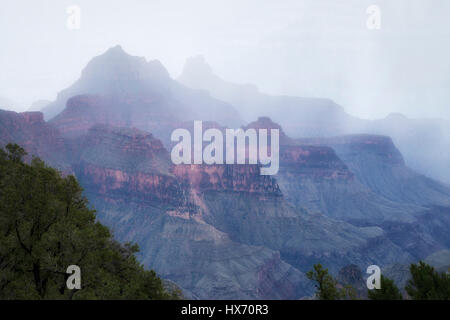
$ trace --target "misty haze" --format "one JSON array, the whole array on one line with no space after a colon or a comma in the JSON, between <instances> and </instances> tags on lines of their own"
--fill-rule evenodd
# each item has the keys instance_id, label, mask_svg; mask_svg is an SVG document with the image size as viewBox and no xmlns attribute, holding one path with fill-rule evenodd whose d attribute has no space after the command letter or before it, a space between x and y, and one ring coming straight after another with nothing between
<instances>
[{"instance_id":1,"label":"misty haze","mask_svg":"<svg viewBox=\"0 0 450 320\"><path fill-rule=\"evenodd\" d=\"M0 281L0 299L176 299L322 299L313 275L324 265L336 280L338 291L350 284L359 299L374 298L365 283L367 266L376 266L396 289L394 297L417 299L408 282L420 260L435 269L419 266L449 284L450 255L450 2L446 0L334 0L126 1L26 1L3 2L0 13L0 269L9 271ZM71 255L80 257L78 270L102 270L101 281L82 276L81 289L72 292L61 284ZM238 150L228 146L230 128L256 135L252 145L242 134ZM432 298L448 299L448 292L439 287ZM35 273L19 272L22 263ZM138 281L131 288L123 279ZM47 228L40 228L41 221L50 221ZM25 283L29 291L20 289Z\"/></svg>"}]
</instances>

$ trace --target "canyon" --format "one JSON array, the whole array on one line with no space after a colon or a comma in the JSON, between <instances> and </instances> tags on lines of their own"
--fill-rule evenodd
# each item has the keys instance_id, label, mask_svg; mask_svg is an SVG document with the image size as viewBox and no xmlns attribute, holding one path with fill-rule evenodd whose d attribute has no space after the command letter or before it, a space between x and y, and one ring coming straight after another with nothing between
<instances>
[{"instance_id":1,"label":"canyon","mask_svg":"<svg viewBox=\"0 0 450 320\"><path fill-rule=\"evenodd\" d=\"M242 129L225 129L225 140L222 131L216 128L209 128L203 133L203 126L202 121L194 121L194 134L193 139L188 129L175 129L171 135L171 142L178 142L173 148L171 152L171 159L174 164L192 164L192 157L194 164L240 164L256 164L269 165L260 167L260 174L265 175L272 175L278 173L279 163L279 136L278 129L270 129L270 140L268 146L268 133L266 128L260 128L257 132L254 128ZM204 142L210 142L205 147Z\"/></svg>"},{"instance_id":2,"label":"canyon","mask_svg":"<svg viewBox=\"0 0 450 320\"><path fill-rule=\"evenodd\" d=\"M445 185L409 168L393 140L387 136L372 134L346 134L330 126L333 137L324 135L300 137L291 133L313 123L307 117L295 125L285 127L269 117L276 112L263 104L260 117L245 122L240 114L241 108L213 97L203 90L189 88L172 79L159 62L127 55L120 47L114 47L92 60L83 71L79 80L59 94L56 100L40 112L17 113L0 110L0 146L13 142L23 146L29 154L27 159L38 156L65 175L74 174L84 189L84 194L96 210L98 219L110 227L117 239L124 242L132 241L140 245L139 260L148 268L152 268L162 277L177 283L186 297L196 299L298 299L312 296L314 287L304 274L316 263L322 263L334 274L344 274L350 265L364 270L370 265L377 264L385 271L450 249L450 188ZM223 133L226 127L257 130L266 129L271 142L273 132L279 132L279 171L273 175L261 175L261 164L174 164L171 159L173 144L170 137L173 130L182 128L192 133L194 120L202 120L204 129L215 128ZM313 111L315 104L321 110L322 101L301 100ZM323 113L323 123L330 121L328 113Z\"/></svg>"}]
</instances>

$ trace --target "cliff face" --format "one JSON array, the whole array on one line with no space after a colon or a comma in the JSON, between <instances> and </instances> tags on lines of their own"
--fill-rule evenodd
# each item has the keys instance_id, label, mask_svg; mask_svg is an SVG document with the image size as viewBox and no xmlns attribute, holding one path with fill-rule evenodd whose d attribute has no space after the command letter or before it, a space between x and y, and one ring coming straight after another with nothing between
<instances>
[{"instance_id":1,"label":"cliff face","mask_svg":"<svg viewBox=\"0 0 450 320\"><path fill-rule=\"evenodd\" d=\"M227 191L251 193L260 195L281 196L280 190L275 180L269 176L260 175L260 167L257 165L236 165L178 165L173 168L174 175L178 177L180 181L188 185L194 190L198 192L217 191Z\"/></svg>"},{"instance_id":2,"label":"cliff face","mask_svg":"<svg viewBox=\"0 0 450 320\"><path fill-rule=\"evenodd\" d=\"M207 217L215 213L204 198L205 192L229 193L237 195L247 194L251 197L280 196L276 183L261 176L257 166L172 166L167 152L159 141L149 134L141 131L103 126L94 126L86 136L80 137L74 147L75 173L85 189L85 193L98 210L100 220L112 227L117 238L124 241L135 241L140 245L142 261L149 267L154 268L161 276L174 281L185 289L189 296L201 298L273 298L294 299L313 289L302 272L283 261L277 251L235 241L228 234L209 221Z\"/></svg>"},{"instance_id":3,"label":"cliff face","mask_svg":"<svg viewBox=\"0 0 450 320\"><path fill-rule=\"evenodd\" d=\"M158 201L162 203L169 203L182 204L183 192L180 188L176 180L169 176L156 174L139 172L131 173L118 169L114 169L106 168L88 163L81 163L76 169L77 176L84 182L85 188L92 192L111 197L115 194L141 199L144 201Z\"/></svg>"},{"instance_id":4,"label":"cliff face","mask_svg":"<svg viewBox=\"0 0 450 320\"><path fill-rule=\"evenodd\" d=\"M387 166L405 166L404 160L401 154L394 144L390 137L375 135L368 135L352 135L328 138L308 139L303 141L311 143L331 146L335 149L340 151L337 152L342 155L346 154L346 161L356 160L349 157L351 154L358 155L370 154L376 156Z\"/></svg>"},{"instance_id":5,"label":"cliff face","mask_svg":"<svg viewBox=\"0 0 450 320\"><path fill-rule=\"evenodd\" d=\"M190 89L170 78L168 73L159 61L147 61L143 58L131 56L126 53L119 47L114 47L90 61L83 71L81 77L73 85L59 93L56 101L43 109L46 119L51 119L51 123L61 130L64 135L71 136L78 136L86 133L89 128L96 124L104 124L127 127L133 127L150 132L165 141L179 122L197 120L218 121L231 127L239 126L242 122L239 114L231 105L213 98L203 91Z\"/></svg>"},{"instance_id":6,"label":"cliff face","mask_svg":"<svg viewBox=\"0 0 450 320\"><path fill-rule=\"evenodd\" d=\"M2 147L11 142L17 143L26 149L28 153L27 159L30 161L33 155L44 159L51 165L67 173L71 172L69 161L67 157L67 152L65 142L57 129L46 123L43 119L43 114L40 112L27 112L19 113L8 111L0 110L0 144Z\"/></svg>"},{"instance_id":7,"label":"cliff face","mask_svg":"<svg viewBox=\"0 0 450 320\"><path fill-rule=\"evenodd\" d=\"M267 116L279 123L284 127L288 135L294 138L315 137L330 137L341 135L367 133L375 135L383 135L392 137L405 159L409 167L436 180L450 184L450 152L448 152L450 139L450 124L449 120L431 119L410 119L400 114L390 114L385 119L369 120L352 117L342 108L331 100L285 96L273 96L261 92L252 84L237 84L225 81L214 74L211 68L202 57L194 57L188 59L178 80L191 88L207 90L214 97L230 103L237 108L246 121L250 121L259 116Z\"/></svg>"},{"instance_id":8,"label":"cliff face","mask_svg":"<svg viewBox=\"0 0 450 320\"><path fill-rule=\"evenodd\" d=\"M155 139L151 134L135 129L121 128L102 125L96 125L90 129L87 135L80 137L74 142L73 155L75 172L85 189L89 192L108 197L119 196L140 199L144 201L156 201L166 205L170 203L181 205L185 196L181 187L176 178L169 173L171 165L169 156L159 140Z\"/></svg>"},{"instance_id":9,"label":"cliff face","mask_svg":"<svg viewBox=\"0 0 450 320\"><path fill-rule=\"evenodd\" d=\"M332 148L319 146L294 145L292 146L281 146L280 158L281 168L285 170L289 169L289 174L296 174L298 178L303 177L307 179L319 179L317 180L327 179L347 181L354 181L354 175L341 160L337 156Z\"/></svg>"},{"instance_id":10,"label":"cliff face","mask_svg":"<svg viewBox=\"0 0 450 320\"><path fill-rule=\"evenodd\" d=\"M334 138L329 138L317 139L312 143L317 143L331 147L335 150L337 154L348 166L350 170L354 173L358 180L373 192L391 201L403 204L407 204L427 207L433 204L447 206L450 204L450 193L448 188L442 184L417 173L410 169L406 166L402 156L389 137L368 135L353 135Z\"/></svg>"},{"instance_id":11,"label":"cliff face","mask_svg":"<svg viewBox=\"0 0 450 320\"><path fill-rule=\"evenodd\" d=\"M85 194L97 210L99 219L111 227L119 240L137 242L141 248L140 259L147 267L154 268L161 276L174 281L186 290L190 297L226 299L297 299L312 293L313 287L303 274L319 261L335 272L348 265L364 268L371 264L383 266L395 263L408 263L450 246L448 235L450 198L449 189L408 169L400 153L389 138L371 135L295 140L288 136L279 125L266 116L248 124L244 129L278 129L280 133L280 167L277 175L261 176L259 165L172 165L168 150L170 134L173 129L185 127L192 132L193 120L204 120L202 128L237 128L242 124L234 108L210 97L206 92L188 89L172 80L159 62L127 55L121 48L116 47L91 61L75 84L59 94L57 100L46 108L47 117L56 116L49 122L44 122L41 113L17 113L0 111L0 143L16 142L54 166L76 175L85 190ZM249 108L258 107L269 115L289 117L287 132L323 135L339 133L348 119L341 109L328 100L287 97L272 97L258 93L253 87L238 88L238 107ZM236 89L220 82L223 90Z\"/></svg>"},{"instance_id":12,"label":"cliff face","mask_svg":"<svg viewBox=\"0 0 450 320\"><path fill-rule=\"evenodd\" d=\"M324 213L333 218L341 219L359 225L364 225L368 223L377 224L385 220L392 220L411 221L412 217L408 214L420 208L400 206L376 194L358 180L348 166L336 153L334 149L329 146L310 140L309 143L292 139L286 135L281 127L266 117L261 117L256 121L249 124L246 128L272 128L280 130L280 168L278 174L274 176L285 199L297 208L306 208L311 211ZM367 151L362 147L353 151L358 154L363 154ZM387 150L393 155L397 156L398 152L394 147ZM368 137L368 141L375 144L378 137Z\"/></svg>"},{"instance_id":13,"label":"cliff face","mask_svg":"<svg viewBox=\"0 0 450 320\"><path fill-rule=\"evenodd\" d=\"M354 175L354 183L336 184L332 187L328 184L316 184L314 188L309 183L309 193L321 195L312 199L319 200L321 210L331 216L335 216L357 225L375 224L379 226L386 232L386 236L416 259L422 259L432 252L446 248L449 244L449 240L443 235L448 225L449 216L447 210L450 197L450 190L441 184L413 171L406 166L402 156L395 146L390 138L382 136L364 135L355 135L331 138L303 139L297 142L304 144L314 144L333 148L338 156L347 166ZM280 186L283 192L284 182L279 180Z\"/></svg>"},{"instance_id":14,"label":"cliff face","mask_svg":"<svg viewBox=\"0 0 450 320\"><path fill-rule=\"evenodd\" d=\"M137 129L114 127L103 125L96 125L90 129L88 134L77 139L75 151L79 157L78 161L87 161L105 167L120 169L126 169L135 172L154 173L154 172L167 174L171 165L170 158L162 143L151 134Z\"/></svg>"},{"instance_id":15,"label":"cliff face","mask_svg":"<svg viewBox=\"0 0 450 320\"><path fill-rule=\"evenodd\" d=\"M256 86L249 84L237 84L225 81L213 73L211 68L202 57L194 57L188 59L178 80L185 85L191 88L207 90L212 96L235 106L246 121L250 121L260 116L265 116L282 125L288 135L295 137L327 136L348 133L348 126L359 120L345 113L342 107L328 99L295 97L291 96L279 96L269 95L259 91Z\"/></svg>"},{"instance_id":16,"label":"cliff face","mask_svg":"<svg viewBox=\"0 0 450 320\"><path fill-rule=\"evenodd\" d=\"M310 215L306 210L292 208L285 200L275 177L260 175L258 165L172 165L162 144L150 134L137 130L104 126L93 126L85 136L78 137L73 144L74 171L85 189L86 194L98 210L100 220L112 227L117 237L124 241L134 241L140 244L142 261L165 277L176 282L195 297L210 298L298 298L311 293L312 287L303 274L318 259L337 268L355 259L363 265L370 260L388 263L392 258L385 259L376 249L374 254L368 253L367 247L376 248L379 244L369 245L376 238L384 236L379 229L358 228L342 222L338 224L323 215ZM401 249L385 239L379 243L402 257Z\"/></svg>"},{"instance_id":17,"label":"cliff face","mask_svg":"<svg viewBox=\"0 0 450 320\"><path fill-rule=\"evenodd\" d=\"M52 123L57 128L61 131L62 134L68 137L76 137L87 133L91 127L98 123L116 126L124 127L127 125L126 118L122 117L120 112L116 114L117 109L115 99L94 95L81 95L70 98L67 102L66 108L56 118Z\"/></svg>"},{"instance_id":18,"label":"cliff face","mask_svg":"<svg viewBox=\"0 0 450 320\"><path fill-rule=\"evenodd\" d=\"M356 225L377 224L385 220L412 221L411 214L420 209L411 205L400 205L381 196L360 182L355 175L330 147L301 145L283 148L281 152L280 169L277 180L283 193L288 201L298 207L305 207L315 212L322 212L334 218L342 219Z\"/></svg>"},{"instance_id":19,"label":"cliff face","mask_svg":"<svg viewBox=\"0 0 450 320\"><path fill-rule=\"evenodd\" d=\"M400 262L405 263L445 248L448 238L445 227L449 224L447 211L437 207L427 211L425 206L406 204L404 198L388 198L375 186L383 180L365 180L371 175L386 175L384 179L394 179L398 189L406 174L392 175L393 171L407 170L401 156L388 138L373 136L347 137L324 140L295 141L287 136L279 125L263 117L243 128L268 129L275 128L280 130L280 170L276 176L261 176L259 165L172 165L169 153L160 140L144 130L116 126L127 121L127 117L106 118L101 108L114 108L114 101L105 102L102 97L83 96L74 98L64 112L65 119L70 119L72 108L87 121L98 116L109 124L84 123L74 119L60 124L65 138L38 113L19 114L4 112L0 115L4 141L23 143L29 151L33 150L45 160L64 159L85 189L85 194L97 210L99 219L111 227L119 240L137 242L141 248L140 259L147 267L154 268L160 275L177 283L186 291L189 297L200 298L296 299L312 293L313 287L303 274L318 260L334 272L351 263L363 268L370 264L388 265ZM204 128L224 128L214 122L204 122ZM423 189L424 198L430 196L430 189ZM430 188L434 185L421 182L423 187ZM412 192L403 186L403 192Z\"/></svg>"}]
</instances>

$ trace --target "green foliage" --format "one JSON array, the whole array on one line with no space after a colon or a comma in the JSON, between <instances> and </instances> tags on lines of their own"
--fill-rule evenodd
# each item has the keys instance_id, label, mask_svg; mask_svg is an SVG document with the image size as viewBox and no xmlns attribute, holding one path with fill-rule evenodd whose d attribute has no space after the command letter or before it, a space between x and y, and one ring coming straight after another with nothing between
<instances>
[{"instance_id":1,"label":"green foliage","mask_svg":"<svg viewBox=\"0 0 450 320\"><path fill-rule=\"evenodd\" d=\"M405 287L406 291L411 298L415 300L450 300L450 275L448 274L438 272L431 266L421 261L417 265L411 264L410 268L411 278L408 282L407 286Z\"/></svg>"},{"instance_id":2,"label":"green foliage","mask_svg":"<svg viewBox=\"0 0 450 320\"><path fill-rule=\"evenodd\" d=\"M6 146L7 154L7 158L12 161L15 162L21 162L23 157L27 154L23 148L16 144L11 144L11 143Z\"/></svg>"},{"instance_id":3,"label":"green foliage","mask_svg":"<svg viewBox=\"0 0 450 320\"><path fill-rule=\"evenodd\" d=\"M380 289L376 289L368 290L368 298L371 300L402 300L402 295L400 291L396 285L395 285L394 281L382 275L381 276L380 281L381 287Z\"/></svg>"},{"instance_id":4,"label":"green foliage","mask_svg":"<svg viewBox=\"0 0 450 320\"><path fill-rule=\"evenodd\" d=\"M432 266L421 261L417 264L411 264L410 269L411 277L405 289L412 300L450 300L450 273L438 273ZM306 273L308 278L316 282L316 295L321 300L357 299L357 295L356 291L353 287L346 285L340 288L336 280L329 274L328 269L324 269L321 264L315 264L313 270ZM395 284L393 280L381 275L381 289L368 290L368 298L372 300L399 300L403 299L402 293Z\"/></svg>"},{"instance_id":5,"label":"green foliage","mask_svg":"<svg viewBox=\"0 0 450 320\"><path fill-rule=\"evenodd\" d=\"M343 286L343 287L340 291L340 295L341 299L348 300L359 300L357 291L355 288L348 284L347 284Z\"/></svg>"},{"instance_id":6,"label":"green foliage","mask_svg":"<svg viewBox=\"0 0 450 320\"><path fill-rule=\"evenodd\" d=\"M337 281L329 274L328 269L324 269L321 264L315 264L312 270L306 273L307 277L311 280L315 281L316 283L315 285L317 290L316 293L317 297L321 300L337 300L341 298L341 292L337 288Z\"/></svg>"},{"instance_id":7,"label":"green foliage","mask_svg":"<svg viewBox=\"0 0 450 320\"><path fill-rule=\"evenodd\" d=\"M8 144L5 151L0 149L0 299L170 299L179 297L179 293L165 290L161 279L152 271L145 270L135 257L138 247L129 243L124 245L114 241L108 229L95 220L95 211L89 208L87 200L82 196L82 190L74 176L61 177L57 171L45 165L41 160L34 158L30 165L23 163L22 158L26 153L20 146ZM81 269L81 290L70 290L65 286L68 275L65 271L69 265L78 265Z\"/></svg>"}]
</instances>

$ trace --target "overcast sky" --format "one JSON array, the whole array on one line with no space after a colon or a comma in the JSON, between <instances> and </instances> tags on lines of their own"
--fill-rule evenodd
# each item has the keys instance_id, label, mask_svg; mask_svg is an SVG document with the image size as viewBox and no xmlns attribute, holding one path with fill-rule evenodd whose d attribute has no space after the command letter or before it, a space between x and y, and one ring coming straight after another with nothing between
<instances>
[{"instance_id":1,"label":"overcast sky","mask_svg":"<svg viewBox=\"0 0 450 320\"><path fill-rule=\"evenodd\" d=\"M450 1L446 0L237 0L155 1L129 0L125 1L6 0L0 5L0 96L16 102L15 110L21 111L28 108L33 101L41 99L53 100L58 92L69 85L79 77L81 70L91 58L119 43L130 54L161 60L173 78L178 76L187 57L202 53L218 75L227 80L242 83L254 83L263 91L270 93L332 98L350 113L361 117L380 118L392 112L401 112L410 117L444 117L450 119ZM70 30L66 24L68 16L66 10L69 5L78 5L81 10L80 30ZM380 29L370 30L365 23L369 17L366 11L372 3L379 6L381 14Z\"/></svg>"}]
</instances>

